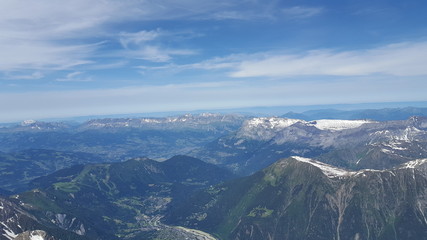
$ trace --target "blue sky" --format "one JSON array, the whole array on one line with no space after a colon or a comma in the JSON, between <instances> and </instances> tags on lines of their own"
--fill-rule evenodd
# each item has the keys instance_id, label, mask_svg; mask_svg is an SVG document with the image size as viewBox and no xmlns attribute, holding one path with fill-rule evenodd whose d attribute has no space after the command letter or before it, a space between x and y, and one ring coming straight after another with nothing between
<instances>
[{"instance_id":1,"label":"blue sky","mask_svg":"<svg viewBox=\"0 0 427 240\"><path fill-rule=\"evenodd\" d=\"M0 6L0 122L87 115L180 111L267 106L306 105L378 102L427 101L427 2L423 0L404 1L358 0L279 1L273 0L180 0L93 0L56 1L48 0L31 1L15 0L1 0Z\"/></svg>"}]
</instances>

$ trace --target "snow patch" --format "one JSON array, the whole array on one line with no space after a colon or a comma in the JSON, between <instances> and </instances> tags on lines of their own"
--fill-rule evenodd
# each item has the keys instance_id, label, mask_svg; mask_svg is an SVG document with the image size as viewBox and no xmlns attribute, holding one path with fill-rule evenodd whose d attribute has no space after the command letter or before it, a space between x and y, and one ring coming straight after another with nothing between
<instances>
[{"instance_id":1,"label":"snow patch","mask_svg":"<svg viewBox=\"0 0 427 240\"><path fill-rule=\"evenodd\" d=\"M422 131L414 127L407 127L400 136L397 136L393 139L398 140L408 142L412 141L414 139L414 135L415 136L421 132Z\"/></svg>"},{"instance_id":2,"label":"snow patch","mask_svg":"<svg viewBox=\"0 0 427 240\"><path fill-rule=\"evenodd\" d=\"M400 151L407 150L407 148L404 148L397 145L401 145L402 143L403 142L395 141L391 141L387 143L385 142L382 144L386 147L388 147L394 150L398 150Z\"/></svg>"},{"instance_id":3,"label":"snow patch","mask_svg":"<svg viewBox=\"0 0 427 240\"><path fill-rule=\"evenodd\" d=\"M332 178L348 176L354 175L355 173L356 172L346 171L346 170L335 167L309 158L306 158L298 156L292 156L292 158L301 162L304 162L312 164L314 166L318 167L327 177Z\"/></svg>"},{"instance_id":4,"label":"snow patch","mask_svg":"<svg viewBox=\"0 0 427 240\"><path fill-rule=\"evenodd\" d=\"M387 154L391 154L394 152L388 149L381 149L382 152Z\"/></svg>"},{"instance_id":5,"label":"snow patch","mask_svg":"<svg viewBox=\"0 0 427 240\"><path fill-rule=\"evenodd\" d=\"M21 124L22 126L26 126L36 123L36 121L34 120L24 120Z\"/></svg>"},{"instance_id":6,"label":"snow patch","mask_svg":"<svg viewBox=\"0 0 427 240\"><path fill-rule=\"evenodd\" d=\"M2 222L0 222L4 227L3 230L5 233L3 234L2 235L9 239L13 239L17 237L17 234L14 233L9 227L9 226Z\"/></svg>"},{"instance_id":7,"label":"snow patch","mask_svg":"<svg viewBox=\"0 0 427 240\"><path fill-rule=\"evenodd\" d=\"M415 169L423 165L427 165L427 158L414 160L403 164L396 168L390 169L381 170L369 169L364 169L357 171L349 171L332 166L312 159L298 156L290 157L298 161L305 162L311 164L316 167L317 167L329 178L346 177L357 176L366 177L368 172L388 173L395 176L394 169L413 169L415 172Z\"/></svg>"},{"instance_id":8,"label":"snow patch","mask_svg":"<svg viewBox=\"0 0 427 240\"><path fill-rule=\"evenodd\" d=\"M304 122L303 120L272 117L269 118L265 117L261 117L259 118L255 118L245 121L242 127L239 131L237 135L239 137L245 137L250 139L263 140L269 140L273 138L278 132L298 122Z\"/></svg>"},{"instance_id":9,"label":"snow patch","mask_svg":"<svg viewBox=\"0 0 427 240\"><path fill-rule=\"evenodd\" d=\"M419 159L415 160L402 164L402 167L400 168L409 168L413 169L419 166L427 163L427 159Z\"/></svg>"},{"instance_id":10,"label":"snow patch","mask_svg":"<svg viewBox=\"0 0 427 240\"><path fill-rule=\"evenodd\" d=\"M323 119L319 120L311 121L310 123L317 128L321 130L325 130L338 131L348 129L357 128L366 123L371 123L374 121L360 120L338 120Z\"/></svg>"},{"instance_id":11,"label":"snow patch","mask_svg":"<svg viewBox=\"0 0 427 240\"><path fill-rule=\"evenodd\" d=\"M254 118L245 122L245 127L251 129L258 128L273 129L280 130L290 126L298 122L299 122L303 121L298 119L277 118L274 117L270 118L265 117L262 117L258 118Z\"/></svg>"},{"instance_id":12,"label":"snow patch","mask_svg":"<svg viewBox=\"0 0 427 240\"><path fill-rule=\"evenodd\" d=\"M44 238L42 236L38 235L31 235L30 238L30 240L44 240Z\"/></svg>"},{"instance_id":13,"label":"snow patch","mask_svg":"<svg viewBox=\"0 0 427 240\"><path fill-rule=\"evenodd\" d=\"M233 144L236 146L237 146L241 144L245 141L244 139L240 139L235 143Z\"/></svg>"}]
</instances>

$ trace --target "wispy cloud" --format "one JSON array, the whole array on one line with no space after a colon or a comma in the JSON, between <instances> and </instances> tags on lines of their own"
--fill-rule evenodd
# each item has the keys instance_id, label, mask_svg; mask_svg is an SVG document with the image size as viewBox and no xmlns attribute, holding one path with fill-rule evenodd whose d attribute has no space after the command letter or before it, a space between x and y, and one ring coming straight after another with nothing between
<instances>
[{"instance_id":1,"label":"wispy cloud","mask_svg":"<svg viewBox=\"0 0 427 240\"><path fill-rule=\"evenodd\" d=\"M277 14L276 11L272 11L268 9L263 9L263 6L257 6L256 11L237 9L239 10L228 10L215 12L210 15L199 17L200 18L204 19L225 20L233 20L250 21L268 19L274 19L276 14Z\"/></svg>"},{"instance_id":2,"label":"wispy cloud","mask_svg":"<svg viewBox=\"0 0 427 240\"><path fill-rule=\"evenodd\" d=\"M132 33L128 32L121 32L119 35L119 40L121 44L124 48L128 48L130 44L136 45L140 45L142 43L155 40L161 34L159 29L152 31L141 31Z\"/></svg>"},{"instance_id":3,"label":"wispy cloud","mask_svg":"<svg viewBox=\"0 0 427 240\"><path fill-rule=\"evenodd\" d=\"M299 6L295 6L293 7L282 9L282 11L286 18L293 19L304 19L313 17L321 14L324 10L323 8L317 7L309 7Z\"/></svg>"},{"instance_id":4,"label":"wispy cloud","mask_svg":"<svg viewBox=\"0 0 427 240\"><path fill-rule=\"evenodd\" d=\"M79 0L65 2L59 1L41 0L36 2L20 0L5 0L0 2L0 57L0 71L12 71L34 69L38 70L47 69L67 69L79 65L93 63L97 60L95 55L100 51L96 44L100 41L109 40L119 37L120 44L128 49L132 45L140 45L145 42L154 40L163 32L158 30L146 31L138 31L134 33L124 32L111 29L111 23L164 20L178 19L187 17L204 15L211 16L218 11L225 11L230 7L236 6L245 1L208 0L204 1L191 0L179 1L168 0L150 1L128 0L119 1L109 0L97 0L93 1ZM165 61L175 55L183 55L188 54L190 50L171 49L171 46L166 49L160 45L152 44L136 50L142 54L142 58L155 61ZM160 57L153 57L157 52Z\"/></svg>"},{"instance_id":5,"label":"wispy cloud","mask_svg":"<svg viewBox=\"0 0 427 240\"><path fill-rule=\"evenodd\" d=\"M64 45L48 42L11 41L8 39L0 39L0 50L1 54L0 61L0 71L36 70L59 70L85 64L92 63L93 61L89 59L90 55L96 50L97 46L96 44L79 45Z\"/></svg>"},{"instance_id":6,"label":"wispy cloud","mask_svg":"<svg viewBox=\"0 0 427 240\"><path fill-rule=\"evenodd\" d=\"M123 67L127 65L128 63L129 62L124 60L120 60L118 61L107 63L109 62L105 63L99 64L101 63L95 63L91 65L87 65L85 68L85 69L92 70L97 70L110 69L114 69Z\"/></svg>"},{"instance_id":7,"label":"wispy cloud","mask_svg":"<svg viewBox=\"0 0 427 240\"><path fill-rule=\"evenodd\" d=\"M118 54L125 58L129 58L140 59L152 62L168 62L175 56L192 55L197 54L197 51L189 49L170 49L158 46L151 45L147 45L131 50L127 49L124 51L120 51Z\"/></svg>"},{"instance_id":8,"label":"wispy cloud","mask_svg":"<svg viewBox=\"0 0 427 240\"><path fill-rule=\"evenodd\" d=\"M15 1L10 0L0 1L0 51L2 53L0 57L0 71L13 71L31 69L66 69L74 66L92 62L90 58L97 48L96 42L85 41L84 39L99 34L101 30L101 26L113 12L108 5L94 4L90 8L87 2L80 0L65 3L61 2L54 2L43 0L35 2L19 0Z\"/></svg>"},{"instance_id":9,"label":"wispy cloud","mask_svg":"<svg viewBox=\"0 0 427 240\"><path fill-rule=\"evenodd\" d=\"M11 73L6 73L4 79L15 80L29 80L40 79L44 77L44 75L42 72L38 71L27 74L18 74L18 75Z\"/></svg>"},{"instance_id":10,"label":"wispy cloud","mask_svg":"<svg viewBox=\"0 0 427 240\"><path fill-rule=\"evenodd\" d=\"M394 44L376 48L364 50L345 51L323 50L315 50L306 52L299 54L267 54L257 59L243 60L231 74L232 77L279 77L292 76L315 75L346 76L359 76L376 74L380 74L400 76L412 76L427 75L427 68L424 66L427 61L427 42L418 42L414 43L406 43Z\"/></svg>"},{"instance_id":11,"label":"wispy cloud","mask_svg":"<svg viewBox=\"0 0 427 240\"><path fill-rule=\"evenodd\" d=\"M91 77L83 77L81 76L85 73L84 72L76 71L77 72L73 72L69 73L63 78L56 79L56 81L61 82L88 82L93 81Z\"/></svg>"},{"instance_id":12,"label":"wispy cloud","mask_svg":"<svg viewBox=\"0 0 427 240\"><path fill-rule=\"evenodd\" d=\"M171 60L175 56L189 55L193 55L197 53L197 51L189 49L176 49L162 46L161 41L162 38L167 38L171 39L177 37L178 39L184 35L189 35L194 36L194 33L187 33L177 32L163 31L159 29L151 31L127 32L121 32L119 36L119 41L124 49L123 51L119 51L118 55L122 57L128 58L141 59L148 61L155 62L167 62Z\"/></svg>"},{"instance_id":13,"label":"wispy cloud","mask_svg":"<svg viewBox=\"0 0 427 240\"><path fill-rule=\"evenodd\" d=\"M406 42L381 46L376 48L347 51L342 51L330 49L315 49L292 54L272 52L262 52L250 54L234 54L223 57L218 57L194 63L178 65L176 64L169 64L155 67L141 66L139 68L155 70L166 70L181 71L197 69L215 71L217 70L222 71L229 76L234 78L257 77L275 77L320 76L368 76L379 75L402 76L422 76L427 75L427 68L424 66L427 61L427 55L423 54L427 51L427 42Z\"/></svg>"},{"instance_id":14,"label":"wispy cloud","mask_svg":"<svg viewBox=\"0 0 427 240\"><path fill-rule=\"evenodd\" d=\"M234 54L224 57L217 57L199 62L187 64L174 64L172 63L159 66L148 66L142 65L137 67L141 69L152 70L165 70L178 71L193 70L197 69L202 70L234 70L238 68L242 61L249 59L253 59L260 55L258 54ZM263 55L265 54L260 54Z\"/></svg>"}]
</instances>

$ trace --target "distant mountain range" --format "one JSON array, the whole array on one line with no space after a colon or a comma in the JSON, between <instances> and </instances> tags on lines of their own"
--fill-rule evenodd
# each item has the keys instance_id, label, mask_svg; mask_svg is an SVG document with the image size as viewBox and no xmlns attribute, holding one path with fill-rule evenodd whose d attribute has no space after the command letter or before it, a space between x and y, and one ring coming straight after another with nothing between
<instances>
[{"instance_id":1,"label":"distant mountain range","mask_svg":"<svg viewBox=\"0 0 427 240\"><path fill-rule=\"evenodd\" d=\"M239 130L208 144L204 147L194 150L191 154L206 161L226 167L239 174L247 175L266 167L279 159L295 155L314 158L333 165L355 170L368 168L375 169L386 169L417 158L427 157L427 118L413 117L407 120L382 122L367 120L324 120L308 121L296 119L278 118L255 118L245 121Z\"/></svg>"},{"instance_id":2,"label":"distant mountain range","mask_svg":"<svg viewBox=\"0 0 427 240\"><path fill-rule=\"evenodd\" d=\"M248 116L255 116L259 117L272 116L281 116L286 113L291 112L296 113L300 113L308 111L326 111L330 110L347 111L361 111L365 110L378 111L385 109L423 108L426 108L427 102L423 101L417 102L390 102L368 103L344 104L303 105L292 105L274 106L254 107L223 109L205 109L190 111L176 111L162 112L140 113L119 114L103 115L81 116L62 118L57 118L39 119L40 121L51 122L70 122L81 123L95 119L119 119L130 118L134 119L145 118L164 118L172 116L181 116L185 114L198 115L208 113L227 115L230 114L242 114ZM0 127L15 125L12 123L0 123ZM390 114L391 118L385 120L398 120L407 119L410 115L401 119L396 119ZM297 117L289 117L292 118L299 118ZM302 118L300 119L309 120Z\"/></svg>"},{"instance_id":3,"label":"distant mountain range","mask_svg":"<svg viewBox=\"0 0 427 240\"><path fill-rule=\"evenodd\" d=\"M45 149L72 152L83 152L97 155L107 161L120 161L135 157L145 156L156 159L166 159L179 154L184 154L195 148L199 147L239 128L246 117L238 115L204 114L198 115L185 115L177 117L157 118L96 119L80 124L72 124L60 122L51 122L25 121L18 125L4 128L0 128L0 151L9 153L32 149Z\"/></svg>"},{"instance_id":4,"label":"distant mountain range","mask_svg":"<svg viewBox=\"0 0 427 240\"><path fill-rule=\"evenodd\" d=\"M30 120L25 121L18 125L0 128L0 188L14 192L29 190L28 183L33 179L76 164L118 162L137 157L148 157L160 160L164 160L176 155L187 153L239 128L246 117L234 114L226 115L203 113L205 114L160 118L143 118L101 119L91 120L81 124L72 124L64 122L42 122Z\"/></svg>"}]
</instances>

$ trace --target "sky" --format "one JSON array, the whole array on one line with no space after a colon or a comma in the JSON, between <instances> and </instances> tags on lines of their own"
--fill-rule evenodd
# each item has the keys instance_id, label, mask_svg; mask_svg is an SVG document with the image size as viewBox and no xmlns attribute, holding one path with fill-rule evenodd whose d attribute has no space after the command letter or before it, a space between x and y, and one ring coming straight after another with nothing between
<instances>
[{"instance_id":1,"label":"sky","mask_svg":"<svg viewBox=\"0 0 427 240\"><path fill-rule=\"evenodd\" d=\"M56 1L52 0L0 0L0 122L92 115L183 111L253 107L394 102L427 101L427 2L423 0L319 0L313 1L289 0L91 0Z\"/></svg>"}]
</instances>

